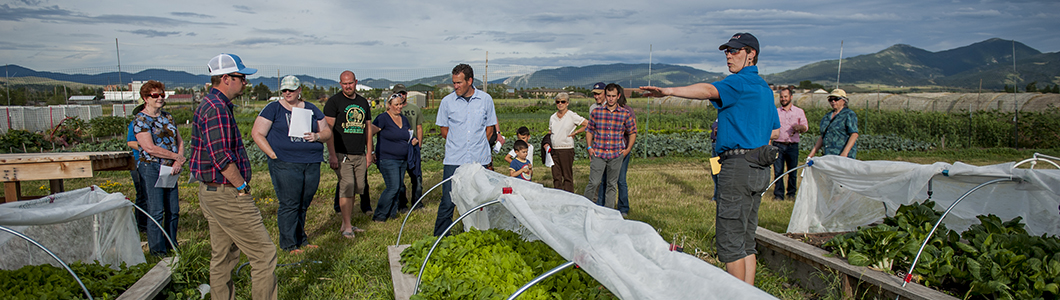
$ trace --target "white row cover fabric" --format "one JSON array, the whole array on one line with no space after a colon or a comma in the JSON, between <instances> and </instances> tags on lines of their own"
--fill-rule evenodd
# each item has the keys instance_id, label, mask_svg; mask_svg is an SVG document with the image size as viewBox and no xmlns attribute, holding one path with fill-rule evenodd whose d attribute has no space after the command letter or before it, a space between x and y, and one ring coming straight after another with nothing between
<instances>
[{"instance_id":1,"label":"white row cover fabric","mask_svg":"<svg viewBox=\"0 0 1060 300\"><path fill-rule=\"evenodd\" d=\"M885 216L893 216L899 206L922 202L928 198L928 186L931 181L931 200L936 202L935 210L943 211L975 186L994 179L1007 178L1015 180L991 184L977 190L956 205L943 222L949 229L961 232L980 222L975 216L993 214L1006 221L1018 216L1023 217L1027 232L1032 235L1060 235L1060 169L1030 169L1014 168L1015 162L986 166L975 166L959 162L952 164L938 162L928 165L889 161L860 161L838 156L823 156L810 159L802 173L803 179L798 191L787 233L812 233L854 231L859 227L881 221Z\"/></svg>"},{"instance_id":2,"label":"white row cover fabric","mask_svg":"<svg viewBox=\"0 0 1060 300\"><path fill-rule=\"evenodd\" d=\"M96 260L103 264L109 264L116 270L123 261L129 266L146 262L135 225L133 203L120 193L106 193L96 185L76 190L51 195L38 199L0 204L0 225L13 229L35 240L67 263L78 261L91 263ZM61 266L44 251L25 240L0 231L0 269L14 270L26 265L51 264Z\"/></svg>"},{"instance_id":3,"label":"white row cover fabric","mask_svg":"<svg viewBox=\"0 0 1060 300\"><path fill-rule=\"evenodd\" d=\"M484 210L472 214L463 220L466 229L473 227L482 230L493 228L507 229L521 234L526 240L541 240L566 259L573 261L621 299L776 299L770 295L733 277L723 270L685 253L668 251L668 244L652 226L642 222L623 219L618 211L594 204L583 196L556 189L546 188L539 184L488 171L477 164L468 164L458 168L453 175L452 199L461 214L478 205L501 198L503 203L487 206ZM503 187L512 187L513 194L502 194Z\"/></svg>"}]
</instances>

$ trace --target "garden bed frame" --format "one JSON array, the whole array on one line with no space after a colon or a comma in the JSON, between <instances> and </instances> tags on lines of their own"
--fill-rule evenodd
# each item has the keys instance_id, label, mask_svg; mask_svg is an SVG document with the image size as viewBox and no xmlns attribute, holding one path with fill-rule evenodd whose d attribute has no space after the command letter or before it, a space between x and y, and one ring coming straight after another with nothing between
<instances>
[{"instance_id":1,"label":"garden bed frame","mask_svg":"<svg viewBox=\"0 0 1060 300\"><path fill-rule=\"evenodd\" d=\"M836 274L840 276L840 287L844 299L863 298L864 295L876 295L885 299L893 299L897 296L903 299L923 300L934 299L956 300L957 298L919 284L911 282L902 287L903 280L896 276L865 267L852 266L843 259L835 257L827 251L758 226L756 233L758 260L773 269L784 272L791 271L791 276L802 287L816 291L820 294L826 294L829 287L825 274Z\"/></svg>"},{"instance_id":2,"label":"garden bed frame","mask_svg":"<svg viewBox=\"0 0 1060 300\"><path fill-rule=\"evenodd\" d=\"M117 300L141 300L154 299L157 294L166 286L171 282L172 268L178 261L178 257L168 257L163 259L158 263L142 277L117 298Z\"/></svg>"}]
</instances>

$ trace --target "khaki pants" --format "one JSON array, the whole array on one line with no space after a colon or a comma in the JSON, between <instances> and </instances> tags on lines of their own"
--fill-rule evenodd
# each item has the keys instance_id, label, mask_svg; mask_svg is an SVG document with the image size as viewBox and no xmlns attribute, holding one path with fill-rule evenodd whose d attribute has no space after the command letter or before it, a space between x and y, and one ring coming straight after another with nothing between
<instances>
[{"instance_id":1,"label":"khaki pants","mask_svg":"<svg viewBox=\"0 0 1060 300\"><path fill-rule=\"evenodd\" d=\"M241 251L248 257L251 266L252 286L252 299L278 299L277 279L275 273L277 258L276 248L262 222L261 214L250 195L238 196L236 188L225 186L213 187L200 183L199 192L200 206L209 224L211 248L210 273L211 298L215 300L235 299L232 275L233 270L238 264Z\"/></svg>"}]
</instances>

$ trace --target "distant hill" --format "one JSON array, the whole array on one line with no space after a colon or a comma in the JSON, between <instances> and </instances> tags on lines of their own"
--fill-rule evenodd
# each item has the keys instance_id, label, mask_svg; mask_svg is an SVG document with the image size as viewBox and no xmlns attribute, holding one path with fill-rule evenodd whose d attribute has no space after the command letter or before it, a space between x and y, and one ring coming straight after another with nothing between
<instances>
[{"instance_id":1,"label":"distant hill","mask_svg":"<svg viewBox=\"0 0 1060 300\"><path fill-rule=\"evenodd\" d=\"M929 85L971 89L978 88L980 79L985 90L1001 90L1005 84L1015 84L1022 90L1028 83L1038 81L1040 87L1060 82L1060 52L1044 53L1018 42L993 38L966 46L934 52L899 43L876 53L843 58L841 84L866 83L899 86L922 86ZM633 87L649 84L648 64L612 64L546 69L526 74L491 80L490 84L503 84L515 88L560 88L569 86L588 87L597 82L613 82ZM118 72L111 72L91 75L41 72L15 65L7 65L7 72L12 75L12 84L40 84L45 85L66 82L94 85L110 85L118 82ZM783 72L763 76L767 82L778 84L797 84L801 81L808 80L828 86L835 83L839 60L826 60ZM651 85L678 86L719 80L728 74L709 72L691 67L665 64L652 64ZM167 88L200 86L209 82L209 76L158 69L149 69L135 73L121 72L122 80L158 80L166 84ZM450 73L406 81L394 81L383 78L375 79L371 78L361 79L359 83L375 88L387 88L399 82L408 86L418 84L435 85L452 83ZM340 86L335 80L302 75L297 75L304 84L328 87ZM277 87L277 77L256 77L250 80L255 85L263 83L274 91ZM16 81L16 77L43 78L55 81L42 80L38 82ZM1017 75L1012 72L1013 47L1015 51Z\"/></svg>"},{"instance_id":2,"label":"distant hill","mask_svg":"<svg viewBox=\"0 0 1060 300\"><path fill-rule=\"evenodd\" d=\"M589 87L596 82L617 83L623 86L631 86L636 87L648 84L648 64L611 64L609 65L593 65L581 67L565 67L553 69L540 70L529 74L510 77L501 82L509 86L517 88L534 88L538 87L559 88L570 86ZM722 78L723 74L704 71L690 67L665 64L652 64L651 85L676 86L708 81L714 81Z\"/></svg>"},{"instance_id":3,"label":"distant hill","mask_svg":"<svg viewBox=\"0 0 1060 300\"><path fill-rule=\"evenodd\" d=\"M938 52L933 52L903 44L898 44L876 53L844 58L840 78L840 83L874 83L900 86L939 85L966 88L977 88L979 79L983 78L983 87L990 89L1001 89L1007 78L1011 85L1013 41L994 38L962 47ZM1015 41L1016 67L1022 78L1018 82L1025 83L1036 80L1042 83L1052 82L1054 76L1060 75L1056 53L1043 54L1039 51ZM801 81L808 80L818 83L835 83L839 60L828 60L810 64L796 69L763 76L768 82L782 84L796 84Z\"/></svg>"}]
</instances>

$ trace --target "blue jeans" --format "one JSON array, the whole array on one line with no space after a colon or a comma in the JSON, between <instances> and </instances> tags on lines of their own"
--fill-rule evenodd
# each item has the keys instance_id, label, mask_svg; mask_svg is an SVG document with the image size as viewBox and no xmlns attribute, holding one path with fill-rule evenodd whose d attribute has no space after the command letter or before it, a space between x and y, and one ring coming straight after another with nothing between
<instances>
[{"instance_id":1,"label":"blue jeans","mask_svg":"<svg viewBox=\"0 0 1060 300\"><path fill-rule=\"evenodd\" d=\"M398 198L397 196L403 177L407 165L405 160L379 159L377 165L384 181L385 189L381 194L373 214L373 220L378 221L385 221L390 218L396 218L398 214Z\"/></svg>"},{"instance_id":2,"label":"blue jeans","mask_svg":"<svg viewBox=\"0 0 1060 300\"><path fill-rule=\"evenodd\" d=\"M138 169L147 198L147 211L151 219L161 224L165 231L152 223L148 222L147 235L150 254L162 256L167 254L169 250L177 245L171 245L164 234L169 234L175 244L179 215L179 203L178 188L154 188L159 176L160 163L154 162L138 162Z\"/></svg>"},{"instance_id":3,"label":"blue jeans","mask_svg":"<svg viewBox=\"0 0 1060 300\"><path fill-rule=\"evenodd\" d=\"M626 177L631 155L626 155L622 163L617 185L617 205L616 207L619 212L628 214L629 210L628 193L628 187ZM606 189L606 185L600 185L597 204L602 206L605 205ZM607 173L605 170L603 178L607 178Z\"/></svg>"},{"instance_id":4,"label":"blue jeans","mask_svg":"<svg viewBox=\"0 0 1060 300\"><path fill-rule=\"evenodd\" d=\"M439 236L453 223L452 218L455 208L455 204L453 203L450 195L452 190L451 181L444 183L442 192L443 194L439 206L433 236ZM450 178L459 166L455 165L443 165L443 180ZM483 165L484 169L487 165Z\"/></svg>"},{"instance_id":5,"label":"blue jeans","mask_svg":"<svg viewBox=\"0 0 1060 300\"><path fill-rule=\"evenodd\" d=\"M775 142L772 144L780 148L779 158L775 162L773 167L774 171L774 180L788 170L793 169L798 166L799 150L799 143L789 144ZM793 201L796 194L796 179L797 171L787 175L787 184L786 193ZM777 198L785 199L785 185L784 180L777 180L773 194Z\"/></svg>"},{"instance_id":6,"label":"blue jeans","mask_svg":"<svg viewBox=\"0 0 1060 300\"><path fill-rule=\"evenodd\" d=\"M267 159L271 180L278 200L277 221L280 248L287 252L308 244L308 238L305 232L306 213L318 188L320 176L320 163L291 163L282 161L278 159Z\"/></svg>"},{"instance_id":7,"label":"blue jeans","mask_svg":"<svg viewBox=\"0 0 1060 300\"><path fill-rule=\"evenodd\" d=\"M137 169L130 170L130 175L133 182L136 195L135 198L134 204L141 209L147 212L147 196L143 182ZM134 211L134 213L138 231L142 232L146 232L148 224L147 220L148 216L139 211ZM156 226L152 224L149 226Z\"/></svg>"}]
</instances>

